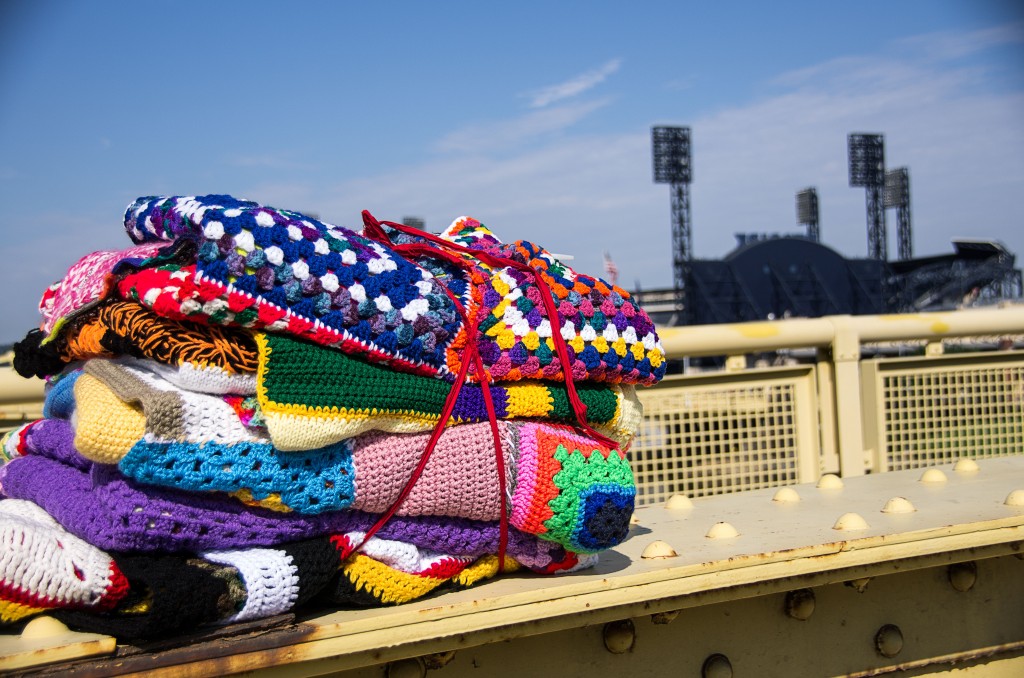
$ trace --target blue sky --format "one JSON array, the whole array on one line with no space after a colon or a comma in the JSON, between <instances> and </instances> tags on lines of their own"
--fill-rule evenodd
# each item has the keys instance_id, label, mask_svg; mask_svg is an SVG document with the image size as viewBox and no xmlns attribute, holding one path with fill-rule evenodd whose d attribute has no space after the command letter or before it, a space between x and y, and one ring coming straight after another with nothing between
<instances>
[{"instance_id":1,"label":"blue sky","mask_svg":"<svg viewBox=\"0 0 1024 678\"><path fill-rule=\"evenodd\" d=\"M8 0L0 5L0 272L0 343L16 340L38 322L36 306L44 288L87 251L129 246L120 221L125 206L138 195L228 193L283 208L312 212L333 223L357 228L362 208L385 220L420 215L436 231L464 213L480 219L505 240L525 238L574 257L577 270L600 275L602 251L612 252L624 287L671 284L669 189L651 180L650 126L664 124L692 127L694 180L691 189L695 255L718 259L734 248L734 232L796 232L794 194L808 185L818 188L823 242L849 257L867 256L864 192L847 185L846 135L851 132L884 133L888 167L909 167L915 255L948 253L954 236L993 237L1024 257L1024 16L1020 3L973 0L737 3L639 2L412 3L280 2L109 2ZM894 215L889 213L889 251L896 250Z\"/></svg>"}]
</instances>

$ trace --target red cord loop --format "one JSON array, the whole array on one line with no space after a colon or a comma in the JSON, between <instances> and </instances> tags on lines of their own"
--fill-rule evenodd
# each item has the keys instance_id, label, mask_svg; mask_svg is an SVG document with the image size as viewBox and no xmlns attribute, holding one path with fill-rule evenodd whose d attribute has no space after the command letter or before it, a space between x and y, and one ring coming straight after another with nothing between
<instances>
[{"instance_id":1,"label":"red cord loop","mask_svg":"<svg viewBox=\"0 0 1024 678\"><path fill-rule=\"evenodd\" d=\"M618 449L618 443L596 431L586 422L586 406L578 396L575 386L567 346L558 323L558 314L550 288L541 271L521 262L484 251L469 248L399 223L385 221L381 223L365 209L362 213L364 225L363 233L366 237L386 245L399 254L410 258L427 257L443 261L467 271L474 267L474 259L494 268L511 267L532 275L540 293L546 315L551 326L551 335L560 363L569 400L576 418L576 427L586 435L612 449ZM382 516L366 533L362 540L351 552L356 553L398 510L421 475L453 411L458 395L467 379L470 365L474 366L482 390L494 442L500 495L500 530L498 556L498 572L503 571L508 537L508 513L505 463L490 386L490 378L479 352L477 341L477 329L481 319L478 313L471 319L460 301L447 287L442 286L462 318L466 331L466 345L460 356L462 364L447 398L441 415L415 469L396 500ZM384 226L426 241L395 245L385 230Z\"/></svg>"}]
</instances>

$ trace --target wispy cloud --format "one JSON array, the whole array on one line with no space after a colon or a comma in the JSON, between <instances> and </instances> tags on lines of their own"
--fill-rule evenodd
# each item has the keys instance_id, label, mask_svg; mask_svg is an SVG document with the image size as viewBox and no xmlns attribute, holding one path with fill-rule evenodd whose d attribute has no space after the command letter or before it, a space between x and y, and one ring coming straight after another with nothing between
<instances>
[{"instance_id":1,"label":"wispy cloud","mask_svg":"<svg viewBox=\"0 0 1024 678\"><path fill-rule=\"evenodd\" d=\"M951 252L950 238L965 235L996 238L1024 258L1024 232L1018 198L1024 179L1024 88L977 87L989 75L973 51L936 61L934 53L956 54L945 35L903 41L886 55L835 60L780 77L771 83L771 95L741 106L710 112L682 121L693 129L694 181L691 192L696 256L718 259L733 248L733 233L745 231L796 232L795 192L810 185L818 188L823 242L847 256L864 257L867 249L864 191L848 187L846 135L854 130L884 132L888 165L909 167L915 254ZM647 127L599 136L583 136L572 127L584 116L612 113L615 101L604 100L532 110L522 117L453 131L436 144L447 151L424 163L391 165L388 171L354 180L315 182L255 171L252 186L239 186L238 194L278 206L313 211L332 223L358 228L360 210L369 209L384 220L419 215L436 231L461 214L476 216L506 239L524 238L575 256L574 267L592 274L603 270L603 251L611 252L626 287L639 279L646 288L671 284L670 207L668 188L651 182L650 136ZM95 224L78 222L70 215L44 215L8 226L21 232L47 233L51 240L38 244L8 242L12 266L0 269L0 288L43 290L70 262L64 252L81 253L107 245L95 241L94 233L110 233L114 246L124 240L104 217ZM9 295L0 304L6 338L16 339L36 320L34 306ZM274 163L282 159L254 156L236 161ZM40 251L53 266L39 272ZM894 226L890 224L890 250L894 250Z\"/></svg>"},{"instance_id":2,"label":"wispy cloud","mask_svg":"<svg viewBox=\"0 0 1024 678\"><path fill-rule=\"evenodd\" d=\"M1015 200L1024 179L1024 91L986 91L973 86L987 74L974 60L934 62L928 55L942 48L924 37L908 53L905 42L892 56L838 59L784 75L771 82L775 94L743 106L720 110L689 120L694 136L693 228L696 256L718 258L734 247L733 233L747 231L796 232L795 192L810 185L818 188L824 243L848 256L866 257L866 223L863 191L848 187L845 135L856 130L884 132L889 167L909 166L916 254L950 252L950 238L968 233L1004 240L1011 250L1024 255L1024 237ZM555 251L573 254L579 270L600 273L603 250L611 251L627 286L638 278L647 286L671 284L669 196L664 186L651 184L649 132L645 129L594 138L571 134L568 126L583 110L559 106L549 119L538 115L452 133L438 144L451 152L436 161L334 186L323 195L324 215L356 215L365 207L393 219L412 214L425 217L430 228L440 229L461 213L477 216L503 236L532 239ZM565 133L522 148L512 141L555 128ZM498 156L480 151L498 146L510 152Z\"/></svg>"},{"instance_id":3,"label":"wispy cloud","mask_svg":"<svg viewBox=\"0 0 1024 678\"><path fill-rule=\"evenodd\" d=\"M585 117L609 104L609 100L603 99L583 102L579 104L560 106L533 112L517 118L478 124L454 131L444 137L435 144L435 149L446 152L475 153L502 150L518 146L537 137L566 129Z\"/></svg>"},{"instance_id":4,"label":"wispy cloud","mask_svg":"<svg viewBox=\"0 0 1024 678\"><path fill-rule=\"evenodd\" d=\"M962 58L999 45L1024 44L1024 23L1020 22L963 33L953 32L939 32L917 36L913 36L896 41L893 45L910 53L930 60L937 61Z\"/></svg>"},{"instance_id":5,"label":"wispy cloud","mask_svg":"<svg viewBox=\"0 0 1024 678\"><path fill-rule=\"evenodd\" d=\"M602 83L608 77L619 70L622 60L618 58L609 61L596 69L588 71L564 82L542 88L527 95L531 99L530 106L534 108L542 108L554 103L583 93Z\"/></svg>"}]
</instances>

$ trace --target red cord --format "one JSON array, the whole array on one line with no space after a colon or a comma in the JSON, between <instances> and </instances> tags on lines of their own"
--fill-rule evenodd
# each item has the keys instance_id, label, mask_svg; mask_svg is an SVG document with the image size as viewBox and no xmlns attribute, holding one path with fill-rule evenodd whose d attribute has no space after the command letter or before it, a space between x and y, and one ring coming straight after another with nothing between
<instances>
[{"instance_id":1,"label":"red cord","mask_svg":"<svg viewBox=\"0 0 1024 678\"><path fill-rule=\"evenodd\" d=\"M592 428L586 421L586 406L577 394L565 340L558 325L558 315L550 288L541 271L510 258L496 256L488 252L469 248L414 228L393 222L380 222L364 209L362 213L364 224L363 235L390 247L397 253L410 257L427 257L445 261L466 271L474 266L472 261L455 253L467 255L494 268L511 267L531 274L538 288L551 329L551 335L560 362L569 400L577 420L576 425L584 434L612 449L619 449L619 444ZM362 540L350 553L357 552L398 510L421 475L453 411L458 395L467 379L470 365L474 365L483 395L494 442L500 497L500 530L498 556L498 572L503 572L508 539L507 482L503 451L490 386L490 378L479 352L476 338L480 317L470 318L461 302L446 286L441 285L447 295L452 300L466 327L467 343L460 357L462 364L447 398L441 415L415 469L396 500L382 516L365 534ZM420 242L395 245L382 226L425 240L436 246Z\"/></svg>"}]
</instances>

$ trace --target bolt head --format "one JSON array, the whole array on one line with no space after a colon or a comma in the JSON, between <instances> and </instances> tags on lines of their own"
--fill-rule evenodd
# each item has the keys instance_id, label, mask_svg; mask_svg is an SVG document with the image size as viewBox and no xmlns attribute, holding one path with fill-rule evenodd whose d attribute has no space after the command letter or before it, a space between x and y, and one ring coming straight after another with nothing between
<instances>
[{"instance_id":1,"label":"bolt head","mask_svg":"<svg viewBox=\"0 0 1024 678\"><path fill-rule=\"evenodd\" d=\"M422 660L418 658L409 658L392 662L387 666L386 673L387 678L425 678L426 672L426 668Z\"/></svg>"},{"instance_id":2,"label":"bolt head","mask_svg":"<svg viewBox=\"0 0 1024 678\"><path fill-rule=\"evenodd\" d=\"M820 489L826 489L830 490L835 489L841 489L844 485L842 480L836 474L824 474L819 480L816 486Z\"/></svg>"},{"instance_id":3,"label":"bolt head","mask_svg":"<svg viewBox=\"0 0 1024 678\"><path fill-rule=\"evenodd\" d=\"M715 653L709 656L705 661L702 667L702 678L732 678L733 674L733 669L728 658L724 655Z\"/></svg>"},{"instance_id":4,"label":"bolt head","mask_svg":"<svg viewBox=\"0 0 1024 678\"><path fill-rule=\"evenodd\" d=\"M773 501L777 503L782 503L786 504L799 502L801 499L797 491L791 487L783 487L778 490L773 497Z\"/></svg>"},{"instance_id":5,"label":"bolt head","mask_svg":"<svg viewBox=\"0 0 1024 678\"><path fill-rule=\"evenodd\" d=\"M887 658L895 657L902 650L904 643L904 639L901 631L897 625L887 624L880 628L876 634L875 641L876 650L881 655Z\"/></svg>"},{"instance_id":6,"label":"bolt head","mask_svg":"<svg viewBox=\"0 0 1024 678\"><path fill-rule=\"evenodd\" d=\"M862 516L856 513L851 512L841 515L832 528L841 531L852 531L867 530L869 526Z\"/></svg>"},{"instance_id":7,"label":"bolt head","mask_svg":"<svg viewBox=\"0 0 1024 678\"><path fill-rule=\"evenodd\" d=\"M669 510L684 510L693 508L693 503L685 494L674 494L666 501L665 508Z\"/></svg>"},{"instance_id":8,"label":"bolt head","mask_svg":"<svg viewBox=\"0 0 1024 678\"><path fill-rule=\"evenodd\" d=\"M975 460L970 458L961 458L955 463L953 471L963 474L975 473L979 471L979 467Z\"/></svg>"},{"instance_id":9,"label":"bolt head","mask_svg":"<svg viewBox=\"0 0 1024 678\"><path fill-rule=\"evenodd\" d=\"M815 595L811 589L798 589L800 590L791 591L786 594L785 603L785 609L787 616L794 619L805 621L810 618L814 611L816 602Z\"/></svg>"},{"instance_id":10,"label":"bolt head","mask_svg":"<svg viewBox=\"0 0 1024 678\"><path fill-rule=\"evenodd\" d=\"M668 543L660 540L652 541L643 551L640 558L647 559L665 559L679 556L677 553Z\"/></svg>"},{"instance_id":11,"label":"bolt head","mask_svg":"<svg viewBox=\"0 0 1024 678\"><path fill-rule=\"evenodd\" d=\"M900 513L911 513L916 511L916 509L910 501L903 497L893 497L886 503L882 510L883 513L895 514Z\"/></svg>"},{"instance_id":12,"label":"bolt head","mask_svg":"<svg viewBox=\"0 0 1024 678\"><path fill-rule=\"evenodd\" d=\"M950 583L953 588L960 592L967 592L973 588L977 579L977 566L975 562L967 561L969 562L956 563L949 566L947 570Z\"/></svg>"},{"instance_id":13,"label":"bolt head","mask_svg":"<svg viewBox=\"0 0 1024 678\"><path fill-rule=\"evenodd\" d=\"M739 533L737 529L729 523L725 522L719 522L712 526L705 536L710 539L726 539L738 537Z\"/></svg>"},{"instance_id":14,"label":"bolt head","mask_svg":"<svg viewBox=\"0 0 1024 678\"><path fill-rule=\"evenodd\" d=\"M631 620L628 619L619 621L607 623L603 628L603 639L605 647L610 653L617 654L623 654L632 650L635 642L635 628Z\"/></svg>"}]
</instances>

